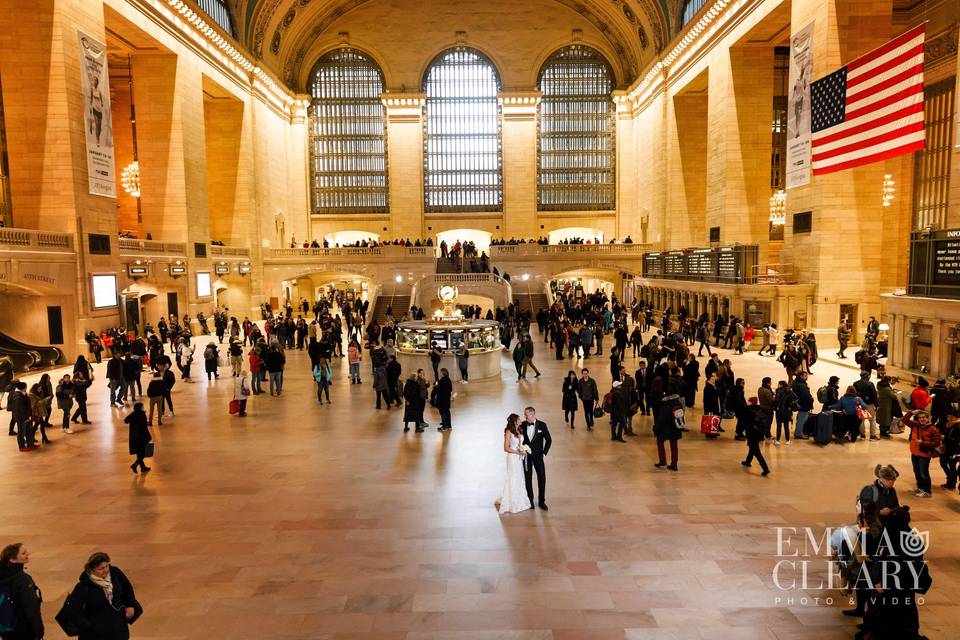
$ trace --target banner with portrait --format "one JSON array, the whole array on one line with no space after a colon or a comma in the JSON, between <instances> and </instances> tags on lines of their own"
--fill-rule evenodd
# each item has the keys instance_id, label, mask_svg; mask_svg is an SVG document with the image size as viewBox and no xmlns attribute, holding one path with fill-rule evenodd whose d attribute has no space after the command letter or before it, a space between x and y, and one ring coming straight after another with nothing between
<instances>
[{"instance_id":1,"label":"banner with portrait","mask_svg":"<svg viewBox=\"0 0 960 640\"><path fill-rule=\"evenodd\" d=\"M78 32L81 69L81 87L83 94L83 112L89 187L90 194L116 198L116 178L106 45L82 32Z\"/></svg>"},{"instance_id":2,"label":"banner with portrait","mask_svg":"<svg viewBox=\"0 0 960 640\"><path fill-rule=\"evenodd\" d=\"M786 170L786 189L809 184L811 173L811 118L810 85L812 81L814 24L812 22L791 37L789 68L789 87L787 109L787 147Z\"/></svg>"}]
</instances>

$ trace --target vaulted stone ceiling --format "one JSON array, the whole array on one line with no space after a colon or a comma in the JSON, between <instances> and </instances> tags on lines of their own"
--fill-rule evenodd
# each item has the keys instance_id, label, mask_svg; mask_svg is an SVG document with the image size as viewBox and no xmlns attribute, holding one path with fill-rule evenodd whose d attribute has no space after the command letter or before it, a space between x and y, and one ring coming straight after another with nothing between
<instances>
[{"instance_id":1,"label":"vaulted stone ceiling","mask_svg":"<svg viewBox=\"0 0 960 640\"><path fill-rule=\"evenodd\" d=\"M564 24L574 40L582 34L583 40L601 48L613 65L619 86L628 86L663 48L676 27L670 16L677 14L684 0L543 0L536 4L527 0L484 0L483 4L471 6L461 0L230 0L238 36L264 67L272 69L293 89L302 91L308 71L318 56L334 42L370 41L376 15L383 30L398 26L392 18L402 12L454 16L454 20L445 23L451 45L457 32L462 31L465 45L476 44L474 32L498 31L505 35L519 28L535 38L542 20L544 42L555 43L557 30ZM398 73L398 82L411 79ZM538 10L530 13L535 4Z\"/></svg>"}]
</instances>

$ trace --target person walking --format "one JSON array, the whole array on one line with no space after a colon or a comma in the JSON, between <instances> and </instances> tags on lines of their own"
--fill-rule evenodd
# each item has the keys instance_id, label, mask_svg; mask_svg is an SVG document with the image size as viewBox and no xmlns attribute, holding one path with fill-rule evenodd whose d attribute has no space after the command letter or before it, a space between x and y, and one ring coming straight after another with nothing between
<instances>
[{"instance_id":1,"label":"person walking","mask_svg":"<svg viewBox=\"0 0 960 640\"><path fill-rule=\"evenodd\" d=\"M564 414L565 421L573 430L576 413L578 406L578 398L579 382L574 370L569 370L567 375L564 379L562 386L562 407Z\"/></svg>"},{"instance_id":2,"label":"person walking","mask_svg":"<svg viewBox=\"0 0 960 640\"><path fill-rule=\"evenodd\" d=\"M67 615L78 627L80 640L127 640L130 636L129 627L143 614L143 608L137 600L131 582L118 567L112 566L110 557L106 553L96 552L91 555L85 564L77 583L65 601L64 608Z\"/></svg>"},{"instance_id":3,"label":"person walking","mask_svg":"<svg viewBox=\"0 0 960 640\"><path fill-rule=\"evenodd\" d=\"M234 380L234 389L233 400L239 403L237 417L246 417L247 400L252 393L249 373L241 367L240 371Z\"/></svg>"},{"instance_id":4,"label":"person walking","mask_svg":"<svg viewBox=\"0 0 960 640\"><path fill-rule=\"evenodd\" d=\"M376 398L376 409L382 409L382 400L386 401L386 408L390 409L392 405L390 400L388 379L387 378L386 369L384 365L379 365L374 368L373 375L372 386L375 392Z\"/></svg>"},{"instance_id":5,"label":"person walking","mask_svg":"<svg viewBox=\"0 0 960 640\"><path fill-rule=\"evenodd\" d=\"M139 468L145 474L152 469L144 464L144 459L147 455L147 445L152 442L147 416L143 409L143 402L136 402L131 413L125 417L124 422L129 426L128 435L129 454L136 456L134 463L130 465L132 471L136 474ZM154 404L151 403L151 411Z\"/></svg>"},{"instance_id":6,"label":"person walking","mask_svg":"<svg viewBox=\"0 0 960 640\"><path fill-rule=\"evenodd\" d=\"M436 384L434 403L440 414L440 425L437 431L448 431L452 429L451 416L451 404L453 392L452 383L449 376L449 371L445 368L440 368L440 378Z\"/></svg>"},{"instance_id":7,"label":"person walking","mask_svg":"<svg viewBox=\"0 0 960 640\"><path fill-rule=\"evenodd\" d=\"M464 385L468 383L468 370L470 353L465 342L461 343L460 347L456 354L456 359L457 365L460 371L461 381Z\"/></svg>"},{"instance_id":8,"label":"person walking","mask_svg":"<svg viewBox=\"0 0 960 640\"><path fill-rule=\"evenodd\" d=\"M16 543L5 546L0 553L0 591L12 606L13 617L15 624L11 630L0 632L0 636L5 640L42 640L45 632L41 613L42 595L31 576L25 572L25 566L30 562L30 555L23 543Z\"/></svg>"},{"instance_id":9,"label":"person walking","mask_svg":"<svg viewBox=\"0 0 960 640\"><path fill-rule=\"evenodd\" d=\"M527 370L530 367L535 373L535 378L539 378L541 374L533 361L534 355L534 344L532 338L527 334L523 339L523 376L525 379Z\"/></svg>"},{"instance_id":10,"label":"person walking","mask_svg":"<svg viewBox=\"0 0 960 640\"><path fill-rule=\"evenodd\" d=\"M757 397L751 397L748 402L750 406L745 413L748 417L745 426L746 437L748 445L748 456L740 463L746 467L750 467L755 457L759 463L762 470L761 475L766 476L771 473L760 448L760 444L764 441L766 434L765 420L762 416L763 411L759 405Z\"/></svg>"},{"instance_id":11,"label":"person walking","mask_svg":"<svg viewBox=\"0 0 960 640\"><path fill-rule=\"evenodd\" d=\"M612 388L610 392L610 413L611 441L626 442L623 438L623 436L628 408L628 401L623 391L621 380L614 380L612 384Z\"/></svg>"},{"instance_id":12,"label":"person walking","mask_svg":"<svg viewBox=\"0 0 960 640\"><path fill-rule=\"evenodd\" d=\"M325 395L327 404L332 404L329 391L332 378L332 369L326 357L321 356L318 361L312 372L317 388L317 401L322 405L324 402L323 398Z\"/></svg>"},{"instance_id":13,"label":"person walking","mask_svg":"<svg viewBox=\"0 0 960 640\"><path fill-rule=\"evenodd\" d=\"M678 471L678 442L682 437L685 427L684 419L685 411L680 397L676 395L668 395L658 402L655 411L653 431L656 438L658 453L658 462L653 465L657 468L666 468L672 471ZM665 442L670 442L670 464L666 462Z\"/></svg>"},{"instance_id":14,"label":"person walking","mask_svg":"<svg viewBox=\"0 0 960 640\"><path fill-rule=\"evenodd\" d=\"M348 354L347 354L349 369L349 376L352 384L361 384L360 371L360 365L362 358L362 353L359 345L355 340L351 340L348 346ZM433 357L431 350L431 358Z\"/></svg>"},{"instance_id":15,"label":"person walking","mask_svg":"<svg viewBox=\"0 0 960 640\"><path fill-rule=\"evenodd\" d=\"M84 424L91 424L87 414L87 390L92 382L79 373L75 373L73 380L73 392L77 407L70 421L76 423L80 421Z\"/></svg>"},{"instance_id":16,"label":"person walking","mask_svg":"<svg viewBox=\"0 0 960 640\"><path fill-rule=\"evenodd\" d=\"M581 376L578 381L577 392L583 407L585 416L586 427L588 431L592 431L594 424L594 409L599 397L598 389L595 381L590 377L588 368L581 369Z\"/></svg>"},{"instance_id":17,"label":"person walking","mask_svg":"<svg viewBox=\"0 0 960 640\"><path fill-rule=\"evenodd\" d=\"M211 341L204 350L203 354L205 366L205 371L207 375L208 381L219 377L218 371L219 359L219 354L217 344Z\"/></svg>"},{"instance_id":18,"label":"person walking","mask_svg":"<svg viewBox=\"0 0 960 640\"><path fill-rule=\"evenodd\" d=\"M787 381L781 380L778 383L774 398L774 412L777 425L776 438L773 443L778 446L781 441L781 435L783 435L786 445L790 445L790 426L793 420L793 412L797 404L797 397L788 385Z\"/></svg>"},{"instance_id":19,"label":"person walking","mask_svg":"<svg viewBox=\"0 0 960 640\"><path fill-rule=\"evenodd\" d=\"M167 388L159 372L155 372L152 376L151 380L147 388L147 394L149 402L149 410L148 425L153 425L154 412L156 408L157 414L157 424L162 426L164 396L167 391Z\"/></svg>"},{"instance_id":20,"label":"person walking","mask_svg":"<svg viewBox=\"0 0 960 640\"><path fill-rule=\"evenodd\" d=\"M871 380L869 371L860 372L860 379L854 383L854 387L858 395L865 405L866 414L865 418L861 420L859 428L861 436L865 438L869 436L870 440L880 440L880 434L877 417L877 408L879 401L877 388ZM944 397L948 394L944 386Z\"/></svg>"},{"instance_id":21,"label":"person walking","mask_svg":"<svg viewBox=\"0 0 960 640\"><path fill-rule=\"evenodd\" d=\"M522 341L518 341L512 352L512 356L517 374L517 382L519 383L525 377L524 360L525 362L524 350Z\"/></svg>"},{"instance_id":22,"label":"person walking","mask_svg":"<svg viewBox=\"0 0 960 640\"><path fill-rule=\"evenodd\" d=\"M74 401L74 385L71 376L65 373L61 380L56 387L55 396L58 409L62 411L62 431L67 434L72 434L73 430L70 426L70 416Z\"/></svg>"},{"instance_id":23,"label":"person walking","mask_svg":"<svg viewBox=\"0 0 960 640\"><path fill-rule=\"evenodd\" d=\"M909 438L911 458L917 486L914 496L925 498L930 497L932 492L930 471L929 470L931 458L941 453L940 449L942 438L940 432L933 423L928 412L920 410L911 410L905 414L902 420L910 430Z\"/></svg>"},{"instance_id":24,"label":"person walking","mask_svg":"<svg viewBox=\"0 0 960 640\"><path fill-rule=\"evenodd\" d=\"M849 340L851 333L845 322L841 321L837 330L837 335L839 348L837 354L838 357L846 360L845 351L848 347Z\"/></svg>"},{"instance_id":25,"label":"person walking","mask_svg":"<svg viewBox=\"0 0 960 640\"><path fill-rule=\"evenodd\" d=\"M271 397L275 395L279 398L282 394L283 378L283 374L285 363L285 357L281 349L273 345L269 347L264 359L264 364L267 370L269 379L269 393ZM359 375L359 360L357 363L357 375Z\"/></svg>"}]
</instances>

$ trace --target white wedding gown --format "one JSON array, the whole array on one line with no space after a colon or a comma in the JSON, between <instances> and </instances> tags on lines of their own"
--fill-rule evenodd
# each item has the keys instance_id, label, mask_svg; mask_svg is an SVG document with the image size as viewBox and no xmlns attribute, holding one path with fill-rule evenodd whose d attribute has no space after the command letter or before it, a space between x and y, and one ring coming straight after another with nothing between
<instances>
[{"instance_id":1,"label":"white wedding gown","mask_svg":"<svg viewBox=\"0 0 960 640\"><path fill-rule=\"evenodd\" d=\"M522 457L512 453L505 453L505 465L506 475L499 507L499 514L515 513L530 510L530 501L525 489L525 480ZM520 438L510 435L509 448L516 450L520 443Z\"/></svg>"}]
</instances>

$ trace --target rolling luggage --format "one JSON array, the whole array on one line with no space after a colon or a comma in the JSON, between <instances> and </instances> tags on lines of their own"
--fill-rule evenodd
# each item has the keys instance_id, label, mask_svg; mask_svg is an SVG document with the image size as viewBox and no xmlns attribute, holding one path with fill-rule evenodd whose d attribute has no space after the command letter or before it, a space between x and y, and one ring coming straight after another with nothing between
<instances>
[{"instance_id":1,"label":"rolling luggage","mask_svg":"<svg viewBox=\"0 0 960 640\"><path fill-rule=\"evenodd\" d=\"M825 411L820 413L816 421L814 439L817 444L826 445L830 443L833 439L834 419L835 414L829 411Z\"/></svg>"},{"instance_id":2,"label":"rolling luggage","mask_svg":"<svg viewBox=\"0 0 960 640\"><path fill-rule=\"evenodd\" d=\"M803 435L809 437L813 437L815 436L820 414L810 412L803 426Z\"/></svg>"}]
</instances>

